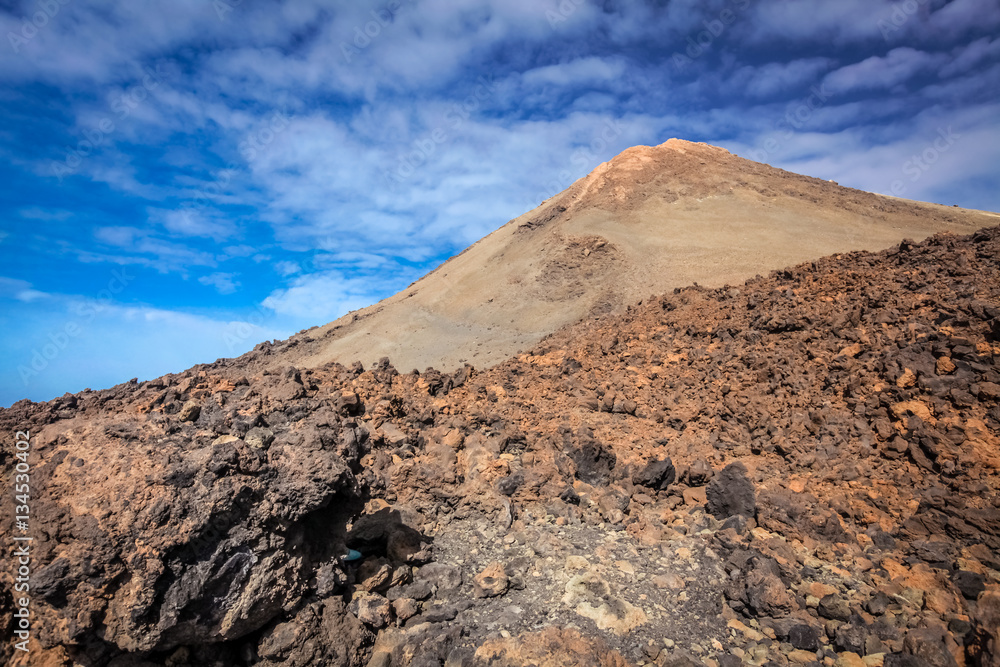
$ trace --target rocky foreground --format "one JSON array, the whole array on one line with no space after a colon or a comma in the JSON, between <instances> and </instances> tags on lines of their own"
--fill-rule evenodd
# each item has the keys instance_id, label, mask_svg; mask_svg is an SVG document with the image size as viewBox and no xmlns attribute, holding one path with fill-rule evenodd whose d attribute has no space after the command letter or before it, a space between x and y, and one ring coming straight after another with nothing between
<instances>
[{"instance_id":1,"label":"rocky foreground","mask_svg":"<svg viewBox=\"0 0 1000 667\"><path fill-rule=\"evenodd\" d=\"M967 237L940 236L884 252L836 256L721 290L690 287L561 331L528 353L485 371L399 373L388 364L263 371L281 346L263 345L245 358L196 367L184 373L0 411L2 431L32 430L35 632L30 659L12 651L8 624L0 657L6 665L445 665L451 666L814 665L845 667L957 667L1000 663L1000 228ZM1 606L5 624L13 612L11 572L4 568ZM17 462L8 448L0 454L5 481ZM3 515L0 542L10 544L11 517Z\"/></svg>"}]
</instances>

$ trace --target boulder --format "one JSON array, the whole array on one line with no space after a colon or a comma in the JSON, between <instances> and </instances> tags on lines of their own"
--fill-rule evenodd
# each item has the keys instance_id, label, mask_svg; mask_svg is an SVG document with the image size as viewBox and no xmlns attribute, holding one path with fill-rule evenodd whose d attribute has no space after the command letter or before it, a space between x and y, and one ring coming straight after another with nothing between
<instances>
[{"instance_id":1,"label":"boulder","mask_svg":"<svg viewBox=\"0 0 1000 667\"><path fill-rule=\"evenodd\" d=\"M746 467L741 462L734 462L727 466L715 476L706 488L707 508L709 512L718 519L725 519L731 516L738 514L751 518L756 515L756 496L754 486L748 475Z\"/></svg>"}]
</instances>

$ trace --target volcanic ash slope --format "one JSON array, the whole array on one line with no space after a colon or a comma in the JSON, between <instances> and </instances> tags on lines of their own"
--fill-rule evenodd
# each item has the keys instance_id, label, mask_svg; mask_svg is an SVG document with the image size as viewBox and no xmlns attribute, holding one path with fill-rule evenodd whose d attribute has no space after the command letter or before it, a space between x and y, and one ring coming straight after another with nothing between
<instances>
[{"instance_id":1,"label":"volcanic ash slope","mask_svg":"<svg viewBox=\"0 0 1000 667\"><path fill-rule=\"evenodd\" d=\"M482 369L533 345L547 334L589 316L621 310L643 298L695 283L710 287L739 283L753 276L839 252L883 249L906 238L919 240L939 231L966 233L1000 222L998 215L892 198L847 188L739 158L718 147L673 139L659 146L630 148L535 209L512 221L394 297L300 335L274 352L276 363L315 368L333 360L347 364L360 359L367 367L386 355L401 370L432 368L450 371L468 363Z\"/></svg>"}]
</instances>

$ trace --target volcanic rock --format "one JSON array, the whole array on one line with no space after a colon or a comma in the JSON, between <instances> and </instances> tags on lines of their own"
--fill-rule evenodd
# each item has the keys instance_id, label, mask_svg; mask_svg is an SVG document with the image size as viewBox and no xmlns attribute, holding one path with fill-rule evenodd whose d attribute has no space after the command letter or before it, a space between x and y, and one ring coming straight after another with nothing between
<instances>
[{"instance_id":1,"label":"volcanic rock","mask_svg":"<svg viewBox=\"0 0 1000 667\"><path fill-rule=\"evenodd\" d=\"M637 471L633 477L633 482L642 486L656 490L665 490L673 483L676 478L676 471L670 458L663 460L654 460L647 463L641 470Z\"/></svg>"},{"instance_id":2,"label":"volcanic rock","mask_svg":"<svg viewBox=\"0 0 1000 667\"><path fill-rule=\"evenodd\" d=\"M992 335L1000 299L1000 229L965 237L942 235L875 254L860 252L816 260L727 288L690 287L588 318L491 369L398 374L388 365L332 364L290 372L270 366L283 342L177 374L0 410L0 430L31 431L32 665L168 665L444 664L485 655L540 662L563 654L586 664L664 663L687 655L721 665L724 654L758 665L864 659L866 667L879 664L996 665L1000 623L1000 424L988 383L998 383L1000 348ZM1 568L2 664L25 665L13 648L14 570ZM475 580L497 562L508 579L504 594L479 597L501 578ZM643 474L650 463L670 460L682 484L662 486L669 474ZM13 481L20 461L9 448L0 453L0 474ZM581 406L581 396L615 397L609 412ZM181 421L182 406L196 396L201 408L195 421ZM18 526L0 522L0 541L11 544ZM940 376L936 362L947 355L956 369ZM797 626L824 630L815 645ZM617 400L635 402L635 412L613 410ZM898 384L909 368L916 382Z\"/></svg>"},{"instance_id":3,"label":"volcanic rock","mask_svg":"<svg viewBox=\"0 0 1000 667\"><path fill-rule=\"evenodd\" d=\"M735 462L727 466L714 477L707 487L707 508L710 513L717 518L722 519L738 514L750 518L756 516L756 497L753 483L749 479L746 468L741 462Z\"/></svg>"}]
</instances>

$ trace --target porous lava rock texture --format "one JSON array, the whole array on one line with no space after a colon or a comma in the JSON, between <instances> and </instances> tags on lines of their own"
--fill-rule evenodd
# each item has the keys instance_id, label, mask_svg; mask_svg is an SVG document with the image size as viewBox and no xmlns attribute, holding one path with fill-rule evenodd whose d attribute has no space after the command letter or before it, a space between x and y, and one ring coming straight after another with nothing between
<instances>
[{"instance_id":1,"label":"porous lava rock texture","mask_svg":"<svg viewBox=\"0 0 1000 667\"><path fill-rule=\"evenodd\" d=\"M994 227L966 237L941 235L881 252L838 255L714 290L692 286L559 330L529 351L489 369L400 373L389 363L271 369L281 344L177 374L0 410L2 432L31 431L34 633L29 661L12 649L12 573L0 571L3 664L134 666L477 665L654 665L996 666L1000 656L1000 233ZM0 456L3 479L11 480L16 460L6 447ZM2 516L0 542L11 544L12 516Z\"/></svg>"}]
</instances>

